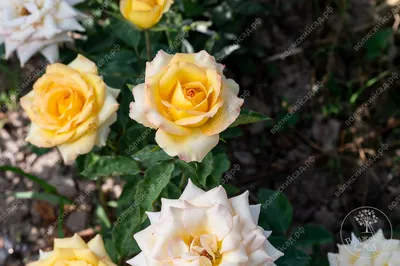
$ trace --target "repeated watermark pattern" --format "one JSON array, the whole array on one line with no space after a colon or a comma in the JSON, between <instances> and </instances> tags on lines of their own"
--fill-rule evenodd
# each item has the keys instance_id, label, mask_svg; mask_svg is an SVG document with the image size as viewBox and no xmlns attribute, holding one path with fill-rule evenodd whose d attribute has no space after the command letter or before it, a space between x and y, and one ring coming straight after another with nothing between
<instances>
[{"instance_id":1,"label":"repeated watermark pattern","mask_svg":"<svg viewBox=\"0 0 400 266\"><path fill-rule=\"evenodd\" d=\"M307 26L305 30L285 52L280 56L282 60L283 60L290 55L294 51L295 51L298 46L318 27L324 23L324 22L333 12L334 11L332 7L328 7L318 19L311 24L312 25Z\"/></svg>"},{"instance_id":2,"label":"repeated watermark pattern","mask_svg":"<svg viewBox=\"0 0 400 266\"><path fill-rule=\"evenodd\" d=\"M144 192L134 198L134 203L132 204L126 209L124 211L118 218L114 223L114 226L117 226L123 221L130 216L130 215L146 198L150 193L154 192L159 184L164 180L168 178L169 178L169 176L165 174L161 174L157 179L155 184L151 184L149 188L147 188Z\"/></svg>"},{"instance_id":3,"label":"repeated watermark pattern","mask_svg":"<svg viewBox=\"0 0 400 266\"><path fill-rule=\"evenodd\" d=\"M398 13L400 9L400 4L398 4L393 8L384 16L379 19L378 22L365 36L353 47L355 51L357 51L362 47L363 47L366 42L382 27L395 15L398 14Z\"/></svg>"},{"instance_id":4,"label":"repeated watermark pattern","mask_svg":"<svg viewBox=\"0 0 400 266\"><path fill-rule=\"evenodd\" d=\"M18 207L23 203L23 200L21 199L17 199L13 201L10 207L8 207L5 211L0 214L0 223L1 223L16 211L17 211Z\"/></svg>"},{"instance_id":5,"label":"repeated watermark pattern","mask_svg":"<svg viewBox=\"0 0 400 266\"><path fill-rule=\"evenodd\" d=\"M291 175L287 177L285 182L278 187L278 189L260 206L264 209L268 207L274 201L275 201L278 196L283 193L284 190L290 185L301 175L315 163L315 158L314 156L310 156L304 163L304 165L302 165Z\"/></svg>"},{"instance_id":6,"label":"repeated watermark pattern","mask_svg":"<svg viewBox=\"0 0 400 266\"><path fill-rule=\"evenodd\" d=\"M379 159L383 155L384 151L388 150L388 146L387 144L383 144L378 150L376 154L375 154L362 164L354 174L342 185L340 187L335 193L336 197L338 197L357 180L358 177L367 170L369 166L370 166Z\"/></svg>"},{"instance_id":7,"label":"repeated watermark pattern","mask_svg":"<svg viewBox=\"0 0 400 266\"><path fill-rule=\"evenodd\" d=\"M46 61L43 63L37 68L22 82L16 90L11 93L6 101L2 102L0 106L0 112L5 112L8 105L12 103L14 97L16 99L30 84L43 74L46 68L50 63L49 61Z\"/></svg>"},{"instance_id":8,"label":"repeated watermark pattern","mask_svg":"<svg viewBox=\"0 0 400 266\"><path fill-rule=\"evenodd\" d=\"M91 24L91 21L95 19L95 16L100 14L113 2L110 0L105 0L102 4L101 6L94 10L90 16L85 17L85 18L82 23L82 26L86 28Z\"/></svg>"},{"instance_id":9,"label":"repeated watermark pattern","mask_svg":"<svg viewBox=\"0 0 400 266\"><path fill-rule=\"evenodd\" d=\"M239 44L241 43L247 38L252 35L254 31L262 25L262 21L260 18L256 18L252 24L244 31L237 37L234 39L233 44L227 47L215 56L217 62L221 62L222 61L230 54L234 51L238 49L240 46Z\"/></svg>"},{"instance_id":10,"label":"repeated watermark pattern","mask_svg":"<svg viewBox=\"0 0 400 266\"><path fill-rule=\"evenodd\" d=\"M274 134L282 128L298 110L312 98L313 98L323 85L322 81L318 81L317 83L306 95L296 102L294 106L290 108L289 112L283 117L278 121L270 131L273 135Z\"/></svg>"},{"instance_id":11,"label":"repeated watermark pattern","mask_svg":"<svg viewBox=\"0 0 400 266\"><path fill-rule=\"evenodd\" d=\"M370 94L370 96L367 101L366 101L359 107L357 109L344 123L348 126L358 118L363 112L365 110L377 99L379 95L380 95L384 92L397 80L399 76L397 72L393 72L386 82L375 91Z\"/></svg>"},{"instance_id":12,"label":"repeated watermark pattern","mask_svg":"<svg viewBox=\"0 0 400 266\"><path fill-rule=\"evenodd\" d=\"M95 185L91 184L86 187L86 188L83 194L82 194L73 202L71 206L60 215L58 217L42 234L43 237L47 237L47 236L51 235L58 226L58 225L62 223L68 215L74 211L76 207L77 207L96 189Z\"/></svg>"}]
</instances>

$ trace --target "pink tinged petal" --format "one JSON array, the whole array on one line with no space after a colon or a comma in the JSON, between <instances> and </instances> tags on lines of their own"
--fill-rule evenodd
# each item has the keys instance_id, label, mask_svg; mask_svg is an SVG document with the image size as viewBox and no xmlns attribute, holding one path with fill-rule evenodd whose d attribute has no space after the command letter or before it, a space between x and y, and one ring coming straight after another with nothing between
<instances>
[{"instance_id":1,"label":"pink tinged petal","mask_svg":"<svg viewBox=\"0 0 400 266\"><path fill-rule=\"evenodd\" d=\"M61 30L68 31L77 31L84 32L85 30L75 18L66 18L68 19L64 19L59 22L58 21L58 26Z\"/></svg>"},{"instance_id":2,"label":"pink tinged petal","mask_svg":"<svg viewBox=\"0 0 400 266\"><path fill-rule=\"evenodd\" d=\"M168 246L168 257L171 258L180 258L184 253L189 252L189 247L181 238L177 237L170 239Z\"/></svg>"},{"instance_id":3,"label":"pink tinged petal","mask_svg":"<svg viewBox=\"0 0 400 266\"><path fill-rule=\"evenodd\" d=\"M59 58L59 49L57 44L53 44L51 45L47 45L49 46L45 47L40 51L45 58L51 63L55 63Z\"/></svg>"},{"instance_id":4,"label":"pink tinged petal","mask_svg":"<svg viewBox=\"0 0 400 266\"><path fill-rule=\"evenodd\" d=\"M233 218L229 211L229 209L225 207L226 206L220 204L216 204L211 208L207 210L208 219L209 225L209 230L217 237L218 241L222 241L231 231L233 226Z\"/></svg>"},{"instance_id":5,"label":"pink tinged petal","mask_svg":"<svg viewBox=\"0 0 400 266\"><path fill-rule=\"evenodd\" d=\"M270 257L271 256L274 260L274 261L278 259L284 255L282 252L277 249L267 240L265 240L264 245L264 249ZM268 238L270 234L270 232L266 231L264 231L264 234L265 238Z\"/></svg>"},{"instance_id":6,"label":"pink tinged petal","mask_svg":"<svg viewBox=\"0 0 400 266\"><path fill-rule=\"evenodd\" d=\"M222 205L229 210L230 214L233 214L233 211L225 189L221 186L220 186L206 192L203 194L195 198L188 202L196 206L203 207L210 207L216 204L220 204Z\"/></svg>"},{"instance_id":7,"label":"pink tinged petal","mask_svg":"<svg viewBox=\"0 0 400 266\"><path fill-rule=\"evenodd\" d=\"M264 231L260 227L244 235L244 237L243 242L246 248L246 252L250 254L251 253L263 246L266 240L266 238L264 235Z\"/></svg>"},{"instance_id":8,"label":"pink tinged petal","mask_svg":"<svg viewBox=\"0 0 400 266\"><path fill-rule=\"evenodd\" d=\"M71 164L79 155L89 153L93 148L95 146L97 134L96 132L92 132L85 135L84 135L75 141L70 143L64 143L57 146L57 147L61 154L66 164Z\"/></svg>"},{"instance_id":9,"label":"pink tinged petal","mask_svg":"<svg viewBox=\"0 0 400 266\"><path fill-rule=\"evenodd\" d=\"M190 200L194 198L198 197L204 194L205 193L204 190L201 189L194 185L190 178L188 181L188 183L180 197L181 200Z\"/></svg>"},{"instance_id":10,"label":"pink tinged petal","mask_svg":"<svg viewBox=\"0 0 400 266\"><path fill-rule=\"evenodd\" d=\"M199 52L195 54L194 53L195 59L195 61L197 65L208 69L213 69L217 70L220 75L222 75L222 70L223 72L224 66L221 64L217 63L214 57L209 54L204 50L203 50Z\"/></svg>"},{"instance_id":11,"label":"pink tinged petal","mask_svg":"<svg viewBox=\"0 0 400 266\"><path fill-rule=\"evenodd\" d=\"M114 98L115 99L118 97L121 91L122 90L112 88L107 86L107 90L109 94L110 93Z\"/></svg>"},{"instance_id":12,"label":"pink tinged petal","mask_svg":"<svg viewBox=\"0 0 400 266\"><path fill-rule=\"evenodd\" d=\"M161 213L160 219L163 219L170 216L171 215L176 214L176 211L173 211L172 208L177 208L182 209L194 207L194 206L188 203L187 201L179 199L177 200L162 198L161 201L162 204Z\"/></svg>"},{"instance_id":13,"label":"pink tinged petal","mask_svg":"<svg viewBox=\"0 0 400 266\"><path fill-rule=\"evenodd\" d=\"M266 265L271 265L275 260L275 259L268 255L264 250L260 249L249 254L249 258L248 265L260 266L265 264Z\"/></svg>"},{"instance_id":14,"label":"pink tinged petal","mask_svg":"<svg viewBox=\"0 0 400 266\"><path fill-rule=\"evenodd\" d=\"M42 49L46 45L42 42L35 41L37 42L27 43L22 45L17 48L17 54L19 58L21 66L22 68L28 60L36 53Z\"/></svg>"},{"instance_id":15,"label":"pink tinged petal","mask_svg":"<svg viewBox=\"0 0 400 266\"><path fill-rule=\"evenodd\" d=\"M158 73L161 69L168 65L168 64L173 57L173 55L170 55L166 53L162 50L160 50L152 61L147 63L146 66L146 72L145 74L147 79L153 76Z\"/></svg>"},{"instance_id":16,"label":"pink tinged petal","mask_svg":"<svg viewBox=\"0 0 400 266\"><path fill-rule=\"evenodd\" d=\"M259 217L261 209L261 204L256 204L258 205L249 205L250 209L254 223L257 224L258 224Z\"/></svg>"},{"instance_id":17,"label":"pink tinged petal","mask_svg":"<svg viewBox=\"0 0 400 266\"><path fill-rule=\"evenodd\" d=\"M170 156L178 156L182 160L189 162L196 161L201 162L208 153L218 144L219 140L219 135L206 136L202 134L201 130L197 129L192 130L191 134L184 136L179 136L171 134L161 129L159 129L156 134L156 141L161 148Z\"/></svg>"},{"instance_id":18,"label":"pink tinged petal","mask_svg":"<svg viewBox=\"0 0 400 266\"><path fill-rule=\"evenodd\" d=\"M154 224L159 221L159 220L161 213L162 212L146 212L147 215L149 219L151 224Z\"/></svg>"},{"instance_id":19,"label":"pink tinged petal","mask_svg":"<svg viewBox=\"0 0 400 266\"><path fill-rule=\"evenodd\" d=\"M220 251L221 253L225 253L239 248L239 246L242 242L241 230L241 226L240 221L238 216L237 215L233 217L233 224L232 229L228 235L223 239Z\"/></svg>"},{"instance_id":20,"label":"pink tinged petal","mask_svg":"<svg viewBox=\"0 0 400 266\"><path fill-rule=\"evenodd\" d=\"M95 63L90 60L84 56L80 54L78 54L78 55L73 61L68 64L68 66L80 72L93 74L98 75L98 69ZM109 90L106 91L109 92Z\"/></svg>"},{"instance_id":21,"label":"pink tinged petal","mask_svg":"<svg viewBox=\"0 0 400 266\"><path fill-rule=\"evenodd\" d=\"M147 119L145 115L145 111L148 107L146 106L145 91L145 84L143 83L144 84L140 84L133 88L133 90L132 90L135 101L130 103L130 112L129 114L130 118L145 126L145 127L156 128L155 126L150 123Z\"/></svg>"},{"instance_id":22,"label":"pink tinged petal","mask_svg":"<svg viewBox=\"0 0 400 266\"><path fill-rule=\"evenodd\" d=\"M153 226L150 226L137 233L133 236L136 241L138 245L142 251L146 256L150 255L152 251L154 243L155 242L157 237L154 234Z\"/></svg>"},{"instance_id":23,"label":"pink tinged petal","mask_svg":"<svg viewBox=\"0 0 400 266\"><path fill-rule=\"evenodd\" d=\"M339 259L340 259L338 254L330 253L328 253L328 257L329 265L332 266L339 266Z\"/></svg>"},{"instance_id":24,"label":"pink tinged petal","mask_svg":"<svg viewBox=\"0 0 400 266\"><path fill-rule=\"evenodd\" d=\"M106 144L107 139L110 132L110 126L117 121L117 113L114 113L102 124L98 130L96 140L96 144L94 144L98 147L104 147Z\"/></svg>"},{"instance_id":25,"label":"pink tinged petal","mask_svg":"<svg viewBox=\"0 0 400 266\"><path fill-rule=\"evenodd\" d=\"M254 230L258 226L254 223L252 214L250 208L249 201L248 196L249 198L249 192L247 191L242 194L238 196L231 198L230 201L233 208L235 214L239 215L241 222L244 226L244 230L248 232Z\"/></svg>"},{"instance_id":26,"label":"pink tinged petal","mask_svg":"<svg viewBox=\"0 0 400 266\"><path fill-rule=\"evenodd\" d=\"M221 263L220 265L228 266L233 265L249 265L254 266L259 264L255 264L249 263L249 259L244 246L243 244L240 244L238 249L232 250L234 251L227 252L223 254Z\"/></svg>"},{"instance_id":27,"label":"pink tinged petal","mask_svg":"<svg viewBox=\"0 0 400 266\"><path fill-rule=\"evenodd\" d=\"M76 10L71 5L64 1L60 1L57 7L57 11L56 16L60 21L64 19L72 18L77 16L78 14Z\"/></svg>"},{"instance_id":28,"label":"pink tinged petal","mask_svg":"<svg viewBox=\"0 0 400 266\"><path fill-rule=\"evenodd\" d=\"M240 109L243 104L244 100L237 97L235 93L232 88L233 87L238 86L236 82L230 79L223 81L223 87L221 93L221 99L224 100L224 104L212 118L208 120L206 124L201 127L205 135L209 135L208 136L220 133L229 127L236 119L240 113Z\"/></svg>"},{"instance_id":29,"label":"pink tinged petal","mask_svg":"<svg viewBox=\"0 0 400 266\"><path fill-rule=\"evenodd\" d=\"M138 255L131 259L126 262L128 264L132 266L147 266L147 263L144 255L143 252L139 253Z\"/></svg>"}]
</instances>

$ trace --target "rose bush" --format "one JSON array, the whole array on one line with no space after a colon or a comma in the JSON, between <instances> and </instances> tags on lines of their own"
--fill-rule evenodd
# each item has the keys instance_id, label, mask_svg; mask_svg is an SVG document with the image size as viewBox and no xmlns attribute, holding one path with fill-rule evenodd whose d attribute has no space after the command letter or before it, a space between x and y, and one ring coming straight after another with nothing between
<instances>
[{"instance_id":1,"label":"rose bush","mask_svg":"<svg viewBox=\"0 0 400 266\"><path fill-rule=\"evenodd\" d=\"M178 200L162 199L162 207L160 212L147 212L151 225L142 231L138 232L134 237L143 252L127 262L132 266L159 265L193 265L210 266L214 265L227 266L241 266L274 265L273 262L283 255L283 254L272 246L267 239L272 232L265 231L257 225L260 212L260 205L249 205L248 191L236 197L228 199L225 189L221 186L205 192L197 187L190 181L181 196Z\"/></svg>"},{"instance_id":2,"label":"rose bush","mask_svg":"<svg viewBox=\"0 0 400 266\"><path fill-rule=\"evenodd\" d=\"M116 99L120 91L107 86L98 72L96 65L80 54L78 57L68 65L56 63L47 67L46 72L34 85L32 91L21 99L21 104L32 122L26 141L40 147L57 147L66 163L72 162L78 155L90 152L94 146L105 146L110 126L117 120L116 112L119 106Z\"/></svg>"},{"instance_id":3,"label":"rose bush","mask_svg":"<svg viewBox=\"0 0 400 266\"><path fill-rule=\"evenodd\" d=\"M105 249L103 240L100 235L98 235L86 244L82 238L76 234L72 238L54 239L54 249L50 252L41 252L39 260L35 262L28 264L28 266L99 266L116 266L109 257Z\"/></svg>"},{"instance_id":4,"label":"rose bush","mask_svg":"<svg viewBox=\"0 0 400 266\"><path fill-rule=\"evenodd\" d=\"M133 23L138 27L142 29L150 28L157 24L162 17L163 13L166 13L170 8L174 0L121 0L120 5L120 10L122 14L125 18Z\"/></svg>"},{"instance_id":5,"label":"rose bush","mask_svg":"<svg viewBox=\"0 0 400 266\"><path fill-rule=\"evenodd\" d=\"M243 103L243 99L238 98L239 88L238 84L231 79L227 79L223 74L223 66L216 62L215 58L204 51L192 54L180 54L170 55L160 50L152 62L146 64L145 83L135 86L133 93L135 100L130 106L130 117L145 126L157 129L156 142L171 156L176 156L185 161L201 161L212 148L216 146L219 140L219 134L231 125L240 114L240 108Z\"/></svg>"},{"instance_id":6,"label":"rose bush","mask_svg":"<svg viewBox=\"0 0 400 266\"><path fill-rule=\"evenodd\" d=\"M72 41L72 39L68 34L69 31L84 31L84 28L79 24L77 20L80 16L80 12L73 8L72 6L84 0L2 0L0 3L0 44L5 42L5 55L7 59L16 51L22 67L34 55L38 52L42 53L52 64L59 59L58 44Z\"/></svg>"}]
</instances>

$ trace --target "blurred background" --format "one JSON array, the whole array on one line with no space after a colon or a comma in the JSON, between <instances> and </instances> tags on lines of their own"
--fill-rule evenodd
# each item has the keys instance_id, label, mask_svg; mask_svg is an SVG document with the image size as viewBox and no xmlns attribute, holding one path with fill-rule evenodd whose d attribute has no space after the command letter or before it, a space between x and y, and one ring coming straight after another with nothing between
<instances>
[{"instance_id":1,"label":"blurred background","mask_svg":"<svg viewBox=\"0 0 400 266\"><path fill-rule=\"evenodd\" d=\"M311 243L302 243L306 254L311 254L311 260L292 262L282 262L277 265L327 265L326 252L335 251L337 243L341 243L339 232L343 220L348 213L359 206L373 206L384 212L392 223L395 237L400 238L400 207L396 205L400 200L400 102L398 66L400 62L399 46L400 1L396 0L223 0L176 0L171 10L150 34L153 57L160 48L170 53L206 50L226 66L224 75L237 81L241 88L240 94L245 98L244 107L268 116L271 120L230 129L221 136L225 141L220 148L227 149L230 165L229 191L233 195L245 190L251 190L251 201L258 202L258 188L281 189L293 208L293 226L309 223L321 227L318 239ZM123 179L111 178L102 183L80 178L79 174L90 158L79 158L74 166L64 166L56 149L40 149L24 142L29 126L29 120L19 105L19 98L29 92L35 79L30 78L35 71L44 72L45 59L36 55L22 70L17 59L4 60L4 47L0 46L0 167L0 213L10 213L0 216L0 265L17 266L37 258L38 250L49 248L60 229L67 237L77 232L85 238L91 238L104 220L104 215L112 218L125 183ZM126 84L141 84L146 54L143 37L118 17L118 1L88 0L76 7L90 16L84 22L86 34L75 34L76 42L62 47L61 61L70 62L78 52L97 62L104 61L100 66L100 72L110 86L124 89L119 100L123 102L119 112L126 112L132 97ZM63 197L73 200L84 194L78 207L59 209L56 199L50 197L23 172L42 178L55 187ZM126 144L135 141L123 136L110 136ZM153 137L151 132L138 148L151 142ZM105 209L98 209L99 199L107 203ZM126 145L111 148L126 152ZM296 173L300 167L306 168L299 177ZM64 213L60 227L56 220ZM343 231L348 234L353 230L350 226ZM133 126L132 130L144 130Z\"/></svg>"}]
</instances>

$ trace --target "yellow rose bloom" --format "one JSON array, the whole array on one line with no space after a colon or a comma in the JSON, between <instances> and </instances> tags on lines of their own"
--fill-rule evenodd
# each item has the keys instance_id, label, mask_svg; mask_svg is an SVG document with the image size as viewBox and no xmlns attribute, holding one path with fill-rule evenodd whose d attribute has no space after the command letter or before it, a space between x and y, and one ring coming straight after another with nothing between
<instances>
[{"instance_id":1,"label":"yellow rose bloom","mask_svg":"<svg viewBox=\"0 0 400 266\"><path fill-rule=\"evenodd\" d=\"M171 156L176 156L188 162L193 161L202 161L209 151L216 146L219 140L219 134L231 125L239 115L243 100L237 97L239 90L238 84L231 79L227 79L223 74L223 66L217 63L214 57L203 51L192 54L182 54L170 55L160 51L152 62L146 64L145 83L137 86L132 90L135 100L130 106L130 117L145 126L157 129L156 142Z\"/></svg>"},{"instance_id":2,"label":"yellow rose bloom","mask_svg":"<svg viewBox=\"0 0 400 266\"><path fill-rule=\"evenodd\" d=\"M172 4L174 0L121 0L120 5L120 9L122 14L125 18L133 23L138 27L142 29L147 29L152 27L159 22L163 14L167 12Z\"/></svg>"},{"instance_id":3,"label":"yellow rose bloom","mask_svg":"<svg viewBox=\"0 0 400 266\"><path fill-rule=\"evenodd\" d=\"M36 146L48 148L57 147L66 163L72 162L78 155L90 152L95 145L100 147L105 145L110 130L109 126L117 120L116 112L119 106L116 99L120 91L107 86L99 74L96 66L93 62L79 54L76 59L68 65L58 63L47 66L46 73L34 84L32 92L21 98L21 104L32 122L26 141Z\"/></svg>"},{"instance_id":4,"label":"yellow rose bloom","mask_svg":"<svg viewBox=\"0 0 400 266\"><path fill-rule=\"evenodd\" d=\"M54 247L53 251L47 252L41 252L39 260L28 264L28 266L116 266L109 257L105 249L103 240L99 234L97 236L86 244L82 238L76 234L72 238L54 239Z\"/></svg>"}]
</instances>

